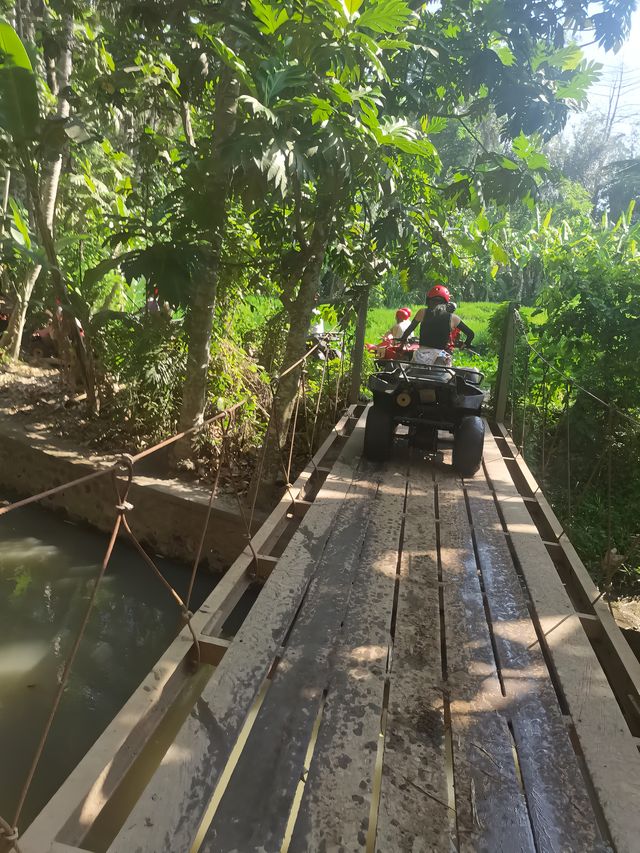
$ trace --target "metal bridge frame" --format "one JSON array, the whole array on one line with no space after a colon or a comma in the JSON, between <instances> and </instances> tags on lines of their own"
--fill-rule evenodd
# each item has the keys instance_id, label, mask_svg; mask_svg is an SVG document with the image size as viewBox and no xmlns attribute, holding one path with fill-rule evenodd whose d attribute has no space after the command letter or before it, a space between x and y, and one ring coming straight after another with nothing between
<instances>
[{"instance_id":1,"label":"metal bridge frame","mask_svg":"<svg viewBox=\"0 0 640 853\"><path fill-rule=\"evenodd\" d=\"M21 853L79 853L95 820L107 808L141 754L178 700L198 684L193 665L195 647L190 632L185 628L48 804L20 839ZM512 525L514 541L526 524L541 538L573 607L567 618L579 619L605 673L636 745L640 748L640 665L613 619L608 606L593 583L521 455L502 424L493 425L493 437L511 479L499 501L507 526ZM216 666L227 651L229 641L221 637L222 627L250 585L267 579L314 499L357 422L364 407L351 407L292 487L293 501L287 493L192 619L198 638L203 662ZM549 667L561 685L570 674L561 671L556 660ZM518 513L518 506L526 506L526 517Z\"/></svg>"},{"instance_id":2,"label":"metal bridge frame","mask_svg":"<svg viewBox=\"0 0 640 853\"><path fill-rule=\"evenodd\" d=\"M93 824L115 795L131 769L180 697L195 681L194 666L196 651L191 631L186 626L176 638L86 755L20 838L20 853L71 853L84 850L81 846ZM214 666L220 662L230 642L220 636L225 623L251 585L265 582L331 470L332 465L357 423L364 406L352 405L339 421L303 471L191 619L191 626L197 633L201 662Z\"/></svg>"}]
</instances>

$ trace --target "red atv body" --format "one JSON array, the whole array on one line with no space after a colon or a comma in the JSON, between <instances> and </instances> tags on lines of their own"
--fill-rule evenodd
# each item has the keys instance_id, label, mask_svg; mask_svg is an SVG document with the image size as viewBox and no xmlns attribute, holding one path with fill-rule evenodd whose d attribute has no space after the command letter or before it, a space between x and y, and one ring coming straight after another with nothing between
<instances>
[{"instance_id":1,"label":"red atv body","mask_svg":"<svg viewBox=\"0 0 640 853\"><path fill-rule=\"evenodd\" d=\"M411 361L414 351L418 349L419 345L417 341L413 339L402 348L398 339L394 339L389 335L385 335L379 345L365 344L366 350L374 354L377 360Z\"/></svg>"},{"instance_id":2,"label":"red atv body","mask_svg":"<svg viewBox=\"0 0 640 853\"><path fill-rule=\"evenodd\" d=\"M419 341L415 338L411 338L405 346L401 349L399 339L395 339L390 335L385 335L379 345L369 344L365 344L365 348L371 353L375 354L376 360L390 360L408 362L412 360L413 354L419 347ZM459 339L460 331L457 327L451 330L449 341L446 346L446 350L451 354L459 344Z\"/></svg>"}]
</instances>

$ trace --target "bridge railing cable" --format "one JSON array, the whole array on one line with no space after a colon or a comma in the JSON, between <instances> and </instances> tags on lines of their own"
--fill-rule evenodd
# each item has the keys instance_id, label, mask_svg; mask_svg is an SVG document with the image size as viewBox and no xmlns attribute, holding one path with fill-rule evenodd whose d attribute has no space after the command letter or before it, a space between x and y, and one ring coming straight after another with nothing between
<instances>
[{"instance_id":1,"label":"bridge railing cable","mask_svg":"<svg viewBox=\"0 0 640 853\"><path fill-rule=\"evenodd\" d=\"M247 403L243 400L193 426L132 455L124 454L112 464L53 488L0 507L0 516L43 500L102 477L111 475L114 494L114 519L106 550L98 571L76 635L66 659L52 703L27 774L18 796L17 804L11 824L0 816L0 851L20 853L18 828L29 793L94 608L102 581L110 564L118 536L122 530L148 567L167 590L179 608L185 625L191 633L198 663L200 659L198 636L191 624L192 613L189 609L197 572L201 560L222 470L226 468L231 475L229 443L239 410ZM128 500L136 463L169 446L212 425L221 421L222 436L217 469L210 492L204 519L190 574L187 594L184 600L163 574L135 534L127 517L133 506ZM290 483L300 402L306 403L304 365L317 349L317 344L302 357L282 371L271 386L271 404L268 418L273 418L278 437L276 442L277 452L292 503L296 500ZM298 367L302 367L297 386L293 415L287 433L291 430L288 453L285 457L285 443L279 440L277 392L280 381ZM257 555L251 542L256 501L254 496L248 516L237 488L233 488L247 539L257 566ZM325 366L315 409L312 435L315 436L324 384ZM257 481L261 479L267 448L266 438L257 462ZM313 438L310 444L310 453L313 457Z\"/></svg>"},{"instance_id":2,"label":"bridge railing cable","mask_svg":"<svg viewBox=\"0 0 640 853\"><path fill-rule=\"evenodd\" d=\"M531 340L529 329L516 307L510 320L514 325L513 350L507 359L504 352L502 358L511 365L504 419L517 450L536 474L538 488L546 491L562 525L561 536L583 534L585 502L590 498L593 506L588 522L593 529L592 541L600 543L603 555L597 570L601 577L602 595L611 592L616 573L638 556L637 537L632 537L631 545L616 540L625 538L616 524L615 489L616 454L623 452L624 438L631 436L635 442L640 434L640 420L631 412L624 410L615 399L608 400L557 365L543 350L543 342ZM593 518L594 508L601 507L600 517ZM627 552L619 554L617 547Z\"/></svg>"}]
</instances>

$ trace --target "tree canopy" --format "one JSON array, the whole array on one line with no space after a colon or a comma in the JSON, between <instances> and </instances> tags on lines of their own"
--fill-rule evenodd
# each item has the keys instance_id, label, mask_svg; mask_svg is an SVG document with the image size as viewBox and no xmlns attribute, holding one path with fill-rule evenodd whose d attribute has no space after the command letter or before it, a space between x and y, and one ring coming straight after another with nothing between
<instances>
[{"instance_id":1,"label":"tree canopy","mask_svg":"<svg viewBox=\"0 0 640 853\"><path fill-rule=\"evenodd\" d=\"M569 162L556 163L545 144L562 130L570 114L584 107L589 86L598 78L599 66L586 60L576 42L587 35L607 49L616 49L628 33L635 0L564 0L443 0L438 4L399 0L317 0L168 3L161 0L104 3L4 1L0 40L0 158L4 167L6 200L2 231L3 295L13 313L2 344L16 357L26 324L59 299L92 409L123 411L122 383L140 390L137 412L159 408L149 401L151 387L164 399L162 429L196 425L213 402L242 393L261 369L275 373L304 354L310 314L321 295L330 292L337 318L347 318L362 296L396 281L403 291L423 290L429 281L447 280L468 296L534 295L541 283L540 249L554 192L579 215L589 217L588 200L562 190L559 172ZM279 445L292 413L298 380L295 370L276 390L276 415L266 441ZM251 352L240 382L229 381L231 356L220 371L219 356L228 341ZM622 204L611 182L591 191L596 207ZM163 323L148 330L147 300L168 303ZM242 315L264 311L259 324L245 323ZM85 335L78 335L73 316L80 318Z\"/></svg>"}]
</instances>

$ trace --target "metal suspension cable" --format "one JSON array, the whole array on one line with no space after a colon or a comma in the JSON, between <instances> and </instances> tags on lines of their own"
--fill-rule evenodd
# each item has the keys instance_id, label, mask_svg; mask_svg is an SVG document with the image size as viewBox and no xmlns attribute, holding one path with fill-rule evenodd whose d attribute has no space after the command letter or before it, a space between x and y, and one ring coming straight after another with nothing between
<instances>
[{"instance_id":1,"label":"metal suspension cable","mask_svg":"<svg viewBox=\"0 0 640 853\"><path fill-rule=\"evenodd\" d=\"M541 443L542 479L544 485L546 469L546 434L548 411L548 401L547 382L548 368L545 364L543 372L543 395L542 404L543 405Z\"/></svg>"},{"instance_id":2,"label":"metal suspension cable","mask_svg":"<svg viewBox=\"0 0 640 853\"><path fill-rule=\"evenodd\" d=\"M147 553L131 529L125 516L123 516L122 523L125 530L139 554L165 587L181 609L184 620L192 636L196 650L197 662L199 664L201 660L199 641L191 623L191 616L182 599L173 587L166 579L153 560Z\"/></svg>"},{"instance_id":3,"label":"metal suspension cable","mask_svg":"<svg viewBox=\"0 0 640 853\"><path fill-rule=\"evenodd\" d=\"M112 465L54 487L31 496L11 503L6 506L0 507L0 517L14 510L27 506L75 487L115 472L120 464L117 462ZM131 462L135 463L172 444L188 435L196 432L230 414L235 412L246 403L246 398L238 403L220 412L188 430L172 436L134 455L125 455ZM125 458L124 454L121 458Z\"/></svg>"},{"instance_id":4,"label":"metal suspension cable","mask_svg":"<svg viewBox=\"0 0 640 853\"><path fill-rule=\"evenodd\" d=\"M53 702L25 781L21 790L13 820L13 826L17 828L34 775L43 753L48 737L65 689L82 640L95 604L97 593L112 556L119 531L123 521L125 512L130 506L127 501L128 493L131 485L133 469L128 460L123 460L127 471L127 481L122 493L119 492L117 478L113 476L114 488L117 499L115 507L117 513L104 557L94 583L84 616L69 654L67 658Z\"/></svg>"},{"instance_id":5,"label":"metal suspension cable","mask_svg":"<svg viewBox=\"0 0 640 853\"><path fill-rule=\"evenodd\" d=\"M607 528L606 579L606 589L610 593L613 580L612 562L612 496L613 492L612 485L612 450L613 412L611 407L609 407L608 424L608 432L609 440L607 443Z\"/></svg>"},{"instance_id":6,"label":"metal suspension cable","mask_svg":"<svg viewBox=\"0 0 640 853\"><path fill-rule=\"evenodd\" d=\"M571 432L570 405L571 383L567 382L565 402L566 430L567 429L566 441L567 461L567 490L568 512L568 517L570 520L572 513L572 497L571 474Z\"/></svg>"},{"instance_id":7,"label":"metal suspension cable","mask_svg":"<svg viewBox=\"0 0 640 853\"><path fill-rule=\"evenodd\" d=\"M527 408L529 388L529 376L530 362L528 358L525 367L524 393L523 394L523 415L521 437L521 451L523 458L525 455L526 434L527 418Z\"/></svg>"},{"instance_id":8,"label":"metal suspension cable","mask_svg":"<svg viewBox=\"0 0 640 853\"><path fill-rule=\"evenodd\" d=\"M521 325L521 329L524 333L522 337L528 347L546 366L574 388L579 390L600 404L607 410L611 405L615 413L627 420L640 429L640 421L617 407L613 404L604 400L578 383L574 378L562 371L545 358L529 341L526 334L526 328L519 312L516 309L516 315Z\"/></svg>"},{"instance_id":9,"label":"metal suspension cable","mask_svg":"<svg viewBox=\"0 0 640 853\"><path fill-rule=\"evenodd\" d=\"M34 776L41 759L83 638L96 602L97 594L112 557L119 532L122 527L140 554L178 604L193 638L199 661L200 657L199 642L191 623L191 616L187 605L164 576L133 533L125 515L132 506L128 501L128 496L133 479L133 467L135 462L226 416L232 418L245 401L241 401L191 429L158 443L134 456L124 455L114 465L68 482L59 486L1 508L0 515L43 499L110 473L112 477L116 501L115 508L117 513L104 557L94 583L90 597L81 623L63 669L62 675L32 761L18 799L12 826L0 817L0 839L11 844L14 850L19 853L17 829ZM197 569L211 512L211 505L217 489L219 475L218 471L210 499L195 564ZM116 473L123 469L126 473L126 481L121 493ZM195 577L192 571L187 601L190 601Z\"/></svg>"},{"instance_id":10,"label":"metal suspension cable","mask_svg":"<svg viewBox=\"0 0 640 853\"><path fill-rule=\"evenodd\" d=\"M111 560L119 532L122 526L143 559L167 589L181 609L187 625L192 635L199 662L200 654L198 638L191 624L191 615L188 609L195 579L195 574L202 552L210 518L213 500L216 495L222 464L218 469L210 495L204 524L192 570L186 602L183 600L167 580L133 533L124 513L133 508L128 501L128 495L133 479L133 467L136 462L227 416L231 422L223 429L224 441L220 459L224 457L229 428L237 410L247 401L243 400L193 427L160 442L134 455L123 455L114 465L73 480L49 490L0 508L0 515L43 499L110 473L112 477L116 500L115 508L117 513L104 557L94 583L86 609L75 639L65 663L60 681L47 719L18 799L12 826L0 816L0 839L12 845L15 853L19 853L17 827L36 771L41 759L83 638L96 602L98 590ZM280 458L284 471L289 481L300 395L299 382L291 450L287 469L280 447ZM280 379L305 361L318 348L317 344L300 359L285 370L276 380L276 386ZM126 481L121 493L116 473L124 467L126 473ZM251 513L251 519L247 524L246 515L242 512L249 539L255 505L255 497ZM273 401L271 414L276 416L275 393L272 393ZM260 465L260 477L264 459L263 453ZM250 540L250 546L256 556Z\"/></svg>"},{"instance_id":11,"label":"metal suspension cable","mask_svg":"<svg viewBox=\"0 0 640 853\"><path fill-rule=\"evenodd\" d=\"M319 348L319 344L316 344L311 348L299 359L279 374L275 376L273 380L276 385L279 381L303 363L309 358L311 354Z\"/></svg>"},{"instance_id":12,"label":"metal suspension cable","mask_svg":"<svg viewBox=\"0 0 640 853\"><path fill-rule=\"evenodd\" d=\"M11 827L7 821L5 821L0 815L0 841L3 845L7 844L11 846L5 849L12 849L16 853L21 853L18 843L19 834L16 827Z\"/></svg>"},{"instance_id":13,"label":"metal suspension cable","mask_svg":"<svg viewBox=\"0 0 640 853\"><path fill-rule=\"evenodd\" d=\"M28 498L22 499L2 507L0 507L0 516L4 515L12 511L29 505L82 484L114 472L117 467L117 463L109 467L84 476L39 493Z\"/></svg>"},{"instance_id":14,"label":"metal suspension cable","mask_svg":"<svg viewBox=\"0 0 640 853\"><path fill-rule=\"evenodd\" d=\"M299 359L273 378L270 386L271 400L271 405L268 415L267 429L259 458L255 487L253 489L248 529L252 529L259 489L267 453L272 419L275 426L275 434L274 439L280 458L284 473L286 474L286 469L279 437L280 427L276 404L276 396L281 379L290 373L297 367L304 363L320 345L316 344L311 348ZM287 474L287 490L290 490ZM295 498L291 498L293 504Z\"/></svg>"},{"instance_id":15,"label":"metal suspension cable","mask_svg":"<svg viewBox=\"0 0 640 853\"><path fill-rule=\"evenodd\" d=\"M225 445L228 439L228 432L231 426L232 421L235 415L235 411L229 414L229 422L225 428L223 425L222 447L218 467L210 493L206 513L205 520L193 564L185 604L185 608L188 612L198 567L200 561L209 524L214 499L217 493L222 465L222 461Z\"/></svg>"},{"instance_id":16,"label":"metal suspension cable","mask_svg":"<svg viewBox=\"0 0 640 853\"><path fill-rule=\"evenodd\" d=\"M339 403L339 399L340 389L344 372L344 367L346 359L346 351L345 347L346 337L346 333L343 329L341 341L341 348L340 369L337 376L335 400L333 414L333 422L336 423Z\"/></svg>"},{"instance_id":17,"label":"metal suspension cable","mask_svg":"<svg viewBox=\"0 0 640 853\"><path fill-rule=\"evenodd\" d=\"M291 440L286 471L287 484L291 479L291 471L294 449L297 424L300 404L300 400L302 395L302 388L303 382L302 377L304 373L303 369L298 385L298 387L291 430Z\"/></svg>"},{"instance_id":18,"label":"metal suspension cable","mask_svg":"<svg viewBox=\"0 0 640 853\"><path fill-rule=\"evenodd\" d=\"M319 413L324 387L328 364L326 360L323 364L323 368L320 386L314 416L313 426L311 438L311 455L313 456Z\"/></svg>"},{"instance_id":19,"label":"metal suspension cable","mask_svg":"<svg viewBox=\"0 0 640 853\"><path fill-rule=\"evenodd\" d=\"M134 463L186 437L219 420L236 411L246 403L246 398L222 411L187 430L172 436L136 454L131 457Z\"/></svg>"},{"instance_id":20,"label":"metal suspension cable","mask_svg":"<svg viewBox=\"0 0 640 853\"><path fill-rule=\"evenodd\" d=\"M275 441L280 463L285 479L285 487L291 500L292 508L295 503L295 498L291 492L290 471L290 466L293 449L293 444L295 440L295 422L293 422L293 430L291 436L291 444L289 462L289 468L285 463L283 449L289 434L289 427L287 428L285 438L284 445L281 445L279 437L282 430L282 424L276 403L276 395L274 391L272 410L272 414L275 424ZM297 389L295 416L297 421L297 413L301 386L302 372L301 378L298 382Z\"/></svg>"}]
</instances>

